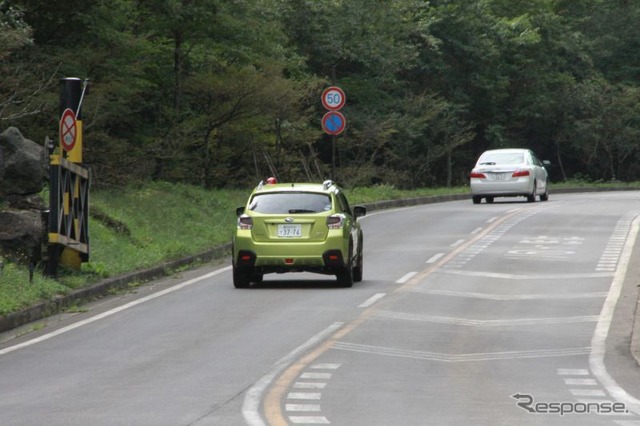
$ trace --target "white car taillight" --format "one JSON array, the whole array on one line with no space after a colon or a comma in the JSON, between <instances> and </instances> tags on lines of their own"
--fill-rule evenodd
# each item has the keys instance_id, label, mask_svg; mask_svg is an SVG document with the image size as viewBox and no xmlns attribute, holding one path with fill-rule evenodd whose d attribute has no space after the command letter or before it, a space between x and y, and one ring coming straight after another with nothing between
<instances>
[{"instance_id":1,"label":"white car taillight","mask_svg":"<svg viewBox=\"0 0 640 426\"><path fill-rule=\"evenodd\" d=\"M470 174L470 178L487 178L485 177L487 176L480 172L472 171Z\"/></svg>"},{"instance_id":2,"label":"white car taillight","mask_svg":"<svg viewBox=\"0 0 640 426\"><path fill-rule=\"evenodd\" d=\"M344 223L344 215L340 214L336 214L327 217L327 225L329 229L340 229L343 227Z\"/></svg>"},{"instance_id":3,"label":"white car taillight","mask_svg":"<svg viewBox=\"0 0 640 426\"><path fill-rule=\"evenodd\" d=\"M529 170L521 169L517 170L512 174L512 177L525 177L530 175L530 174Z\"/></svg>"},{"instance_id":4,"label":"white car taillight","mask_svg":"<svg viewBox=\"0 0 640 426\"><path fill-rule=\"evenodd\" d=\"M237 225L238 229L250 230L253 226L253 222L251 217L246 215L242 215L238 217Z\"/></svg>"}]
</instances>

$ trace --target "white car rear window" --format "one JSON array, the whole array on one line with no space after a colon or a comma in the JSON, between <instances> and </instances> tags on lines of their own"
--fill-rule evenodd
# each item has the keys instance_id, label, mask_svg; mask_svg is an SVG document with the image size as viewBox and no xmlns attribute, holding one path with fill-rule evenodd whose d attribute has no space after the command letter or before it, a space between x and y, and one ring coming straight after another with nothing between
<instances>
[{"instance_id":1,"label":"white car rear window","mask_svg":"<svg viewBox=\"0 0 640 426\"><path fill-rule=\"evenodd\" d=\"M499 152L494 153L487 153L481 156L478 161L478 165L501 165L520 164L524 164L524 154L519 152L511 153Z\"/></svg>"}]
</instances>

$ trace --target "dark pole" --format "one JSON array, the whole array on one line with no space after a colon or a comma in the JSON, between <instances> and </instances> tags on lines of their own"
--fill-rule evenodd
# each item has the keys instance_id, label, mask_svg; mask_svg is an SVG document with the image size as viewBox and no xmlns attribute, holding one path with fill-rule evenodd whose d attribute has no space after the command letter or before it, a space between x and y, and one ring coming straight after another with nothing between
<instances>
[{"instance_id":1,"label":"dark pole","mask_svg":"<svg viewBox=\"0 0 640 426\"><path fill-rule=\"evenodd\" d=\"M332 161L331 176L331 180L335 180L336 157L336 139L337 139L336 135L332 135Z\"/></svg>"},{"instance_id":2,"label":"dark pole","mask_svg":"<svg viewBox=\"0 0 640 426\"><path fill-rule=\"evenodd\" d=\"M337 139L336 135L332 135L332 161L331 174L330 178L331 180L335 180L336 157L336 151ZM336 64L332 65L332 85L336 86L336 79L337 81L336 74Z\"/></svg>"}]
</instances>

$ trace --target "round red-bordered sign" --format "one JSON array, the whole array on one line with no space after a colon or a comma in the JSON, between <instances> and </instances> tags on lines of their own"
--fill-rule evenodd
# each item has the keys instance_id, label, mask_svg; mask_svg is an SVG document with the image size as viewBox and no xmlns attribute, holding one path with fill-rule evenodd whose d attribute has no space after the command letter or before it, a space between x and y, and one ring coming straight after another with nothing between
<instances>
[{"instance_id":1,"label":"round red-bordered sign","mask_svg":"<svg viewBox=\"0 0 640 426\"><path fill-rule=\"evenodd\" d=\"M329 110L336 111L341 109L345 105L346 97L344 92L340 87L332 86L327 88L323 91L322 98L322 103L325 108Z\"/></svg>"},{"instance_id":2,"label":"round red-bordered sign","mask_svg":"<svg viewBox=\"0 0 640 426\"><path fill-rule=\"evenodd\" d=\"M328 111L322 118L322 127L325 132L331 135L337 135L343 132L346 126L346 119L343 114L337 111Z\"/></svg>"},{"instance_id":3,"label":"round red-bordered sign","mask_svg":"<svg viewBox=\"0 0 640 426\"><path fill-rule=\"evenodd\" d=\"M70 151L74 149L77 138L78 130L76 116L73 110L69 108L66 108L63 113L60 120L60 127L59 131L60 136L60 140L62 147L65 151Z\"/></svg>"}]
</instances>

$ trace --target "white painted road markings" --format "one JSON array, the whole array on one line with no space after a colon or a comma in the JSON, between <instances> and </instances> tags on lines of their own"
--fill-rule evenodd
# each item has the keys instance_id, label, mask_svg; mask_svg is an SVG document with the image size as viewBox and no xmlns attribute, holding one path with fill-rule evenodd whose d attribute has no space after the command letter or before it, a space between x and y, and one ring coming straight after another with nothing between
<instances>
[{"instance_id":1,"label":"white painted road markings","mask_svg":"<svg viewBox=\"0 0 640 426\"><path fill-rule=\"evenodd\" d=\"M427 264L431 264L436 262L446 254L444 253L439 253L429 258L426 262Z\"/></svg>"},{"instance_id":2,"label":"white painted road markings","mask_svg":"<svg viewBox=\"0 0 640 426\"><path fill-rule=\"evenodd\" d=\"M245 420L249 426L266 426L260 413L264 393L280 373L290 366L295 360L342 327L345 323L336 322L314 336L288 354L277 362L269 373L263 377L246 392L242 408L242 413ZM294 419L290 419L292 422L300 424L301 417ZM324 387L318 387L319 390ZM323 419L317 419L319 422Z\"/></svg>"},{"instance_id":3,"label":"white painted road markings","mask_svg":"<svg viewBox=\"0 0 640 426\"><path fill-rule=\"evenodd\" d=\"M570 392L575 396L587 396L591 397L606 396L606 395L603 390L591 389L570 389Z\"/></svg>"},{"instance_id":4,"label":"white painted road markings","mask_svg":"<svg viewBox=\"0 0 640 426\"><path fill-rule=\"evenodd\" d=\"M324 416L320 415L309 415L309 413L313 414L317 414L321 412L321 404L303 403L309 401L320 401L322 397L322 392L289 392L287 396L288 401L285 405L285 411L287 412L289 421L293 424L299 425L300 424L312 425L317 424L328 424L332 423ZM327 382L309 382L310 379L317 380L329 380L332 376L332 372L318 372L318 370L336 371L341 365L340 363L316 363L307 368L314 371L305 371L299 377L300 381L294 382L293 389L325 389Z\"/></svg>"},{"instance_id":5,"label":"white painted road markings","mask_svg":"<svg viewBox=\"0 0 640 426\"><path fill-rule=\"evenodd\" d=\"M576 379L568 378L564 380L566 385L577 386L597 386L598 384L596 380L594 379Z\"/></svg>"},{"instance_id":6,"label":"white painted road markings","mask_svg":"<svg viewBox=\"0 0 640 426\"><path fill-rule=\"evenodd\" d=\"M527 259L533 257L540 259L556 261L568 261L570 257L576 253L573 249L574 246L580 245L584 242L584 238L575 236L567 237L552 237L544 235L522 238L517 245L507 252L506 257L514 259Z\"/></svg>"},{"instance_id":7,"label":"white painted road markings","mask_svg":"<svg viewBox=\"0 0 640 426\"><path fill-rule=\"evenodd\" d=\"M289 420L294 424L309 424L307 425L316 424L330 424L329 420L325 417L319 416L289 416Z\"/></svg>"},{"instance_id":8,"label":"white painted road markings","mask_svg":"<svg viewBox=\"0 0 640 426\"><path fill-rule=\"evenodd\" d=\"M427 322L443 324L449 324L466 326L485 327L507 326L540 325L591 322L597 322L600 317L596 315L588 316L560 317L554 318L525 318L513 319L491 320L483 320L425 315L386 311L378 311L373 314L374 316L399 320Z\"/></svg>"},{"instance_id":9,"label":"white painted road markings","mask_svg":"<svg viewBox=\"0 0 640 426\"><path fill-rule=\"evenodd\" d=\"M366 308L370 307L375 304L375 303L381 299L386 296L386 293L378 293L367 300L358 306L360 308Z\"/></svg>"},{"instance_id":10,"label":"white painted road markings","mask_svg":"<svg viewBox=\"0 0 640 426\"><path fill-rule=\"evenodd\" d=\"M573 299L596 298L606 298L607 292L570 293L565 293L551 294L547 293L541 294L495 294L471 292L464 292L448 290L426 289L415 288L410 290L411 292L442 296L479 299L487 300L504 301L539 300L560 300Z\"/></svg>"},{"instance_id":11,"label":"white painted road markings","mask_svg":"<svg viewBox=\"0 0 640 426\"><path fill-rule=\"evenodd\" d=\"M416 275L419 273L417 272L409 272L402 277L396 281L396 283L401 284L403 284L407 282Z\"/></svg>"},{"instance_id":12,"label":"white painted road markings","mask_svg":"<svg viewBox=\"0 0 640 426\"><path fill-rule=\"evenodd\" d=\"M596 267L596 271L615 271L627 238L629 227L633 218L629 216L626 216L619 220L612 234L609 239L604 251Z\"/></svg>"},{"instance_id":13,"label":"white painted road markings","mask_svg":"<svg viewBox=\"0 0 640 426\"><path fill-rule=\"evenodd\" d=\"M322 394L317 392L291 392L287 395L287 399L292 400L320 400Z\"/></svg>"},{"instance_id":14,"label":"white painted road markings","mask_svg":"<svg viewBox=\"0 0 640 426\"><path fill-rule=\"evenodd\" d=\"M458 240L449 246L452 247L457 247L464 243L465 241L464 239L460 239Z\"/></svg>"},{"instance_id":15,"label":"white painted road markings","mask_svg":"<svg viewBox=\"0 0 640 426\"><path fill-rule=\"evenodd\" d=\"M589 373L587 369L564 369L562 368L557 370L558 374L563 376L570 375L581 376L585 376L589 375Z\"/></svg>"},{"instance_id":16,"label":"white painted road markings","mask_svg":"<svg viewBox=\"0 0 640 426\"><path fill-rule=\"evenodd\" d=\"M510 351L487 353L450 354L413 350L406 350L394 348L343 342L336 342L332 347L332 349L376 355L396 357L429 361L448 362L477 362L553 357L582 356L590 353L591 347L584 347L557 349Z\"/></svg>"},{"instance_id":17,"label":"white painted road markings","mask_svg":"<svg viewBox=\"0 0 640 426\"><path fill-rule=\"evenodd\" d=\"M319 412L320 410L320 405L318 404L285 404L285 410L288 411L294 411L298 412L302 411L307 412Z\"/></svg>"}]
</instances>

